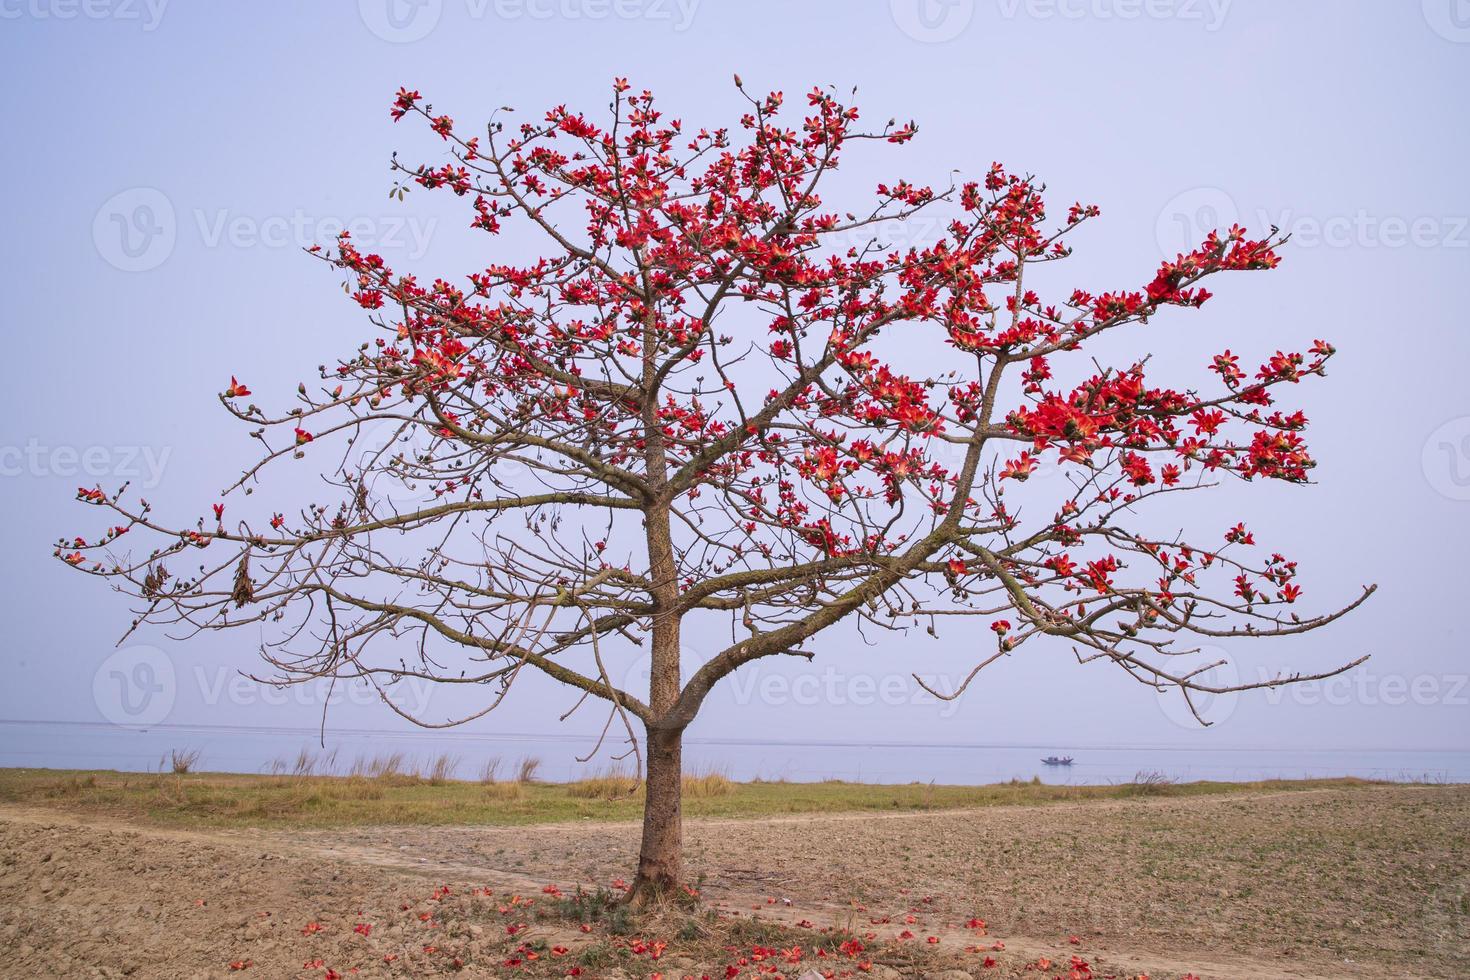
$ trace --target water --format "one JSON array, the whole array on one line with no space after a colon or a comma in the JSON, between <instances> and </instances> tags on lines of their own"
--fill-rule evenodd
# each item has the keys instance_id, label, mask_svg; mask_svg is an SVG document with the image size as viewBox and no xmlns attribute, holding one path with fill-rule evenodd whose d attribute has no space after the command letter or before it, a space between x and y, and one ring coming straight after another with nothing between
<instances>
[{"instance_id":1,"label":"water","mask_svg":"<svg viewBox=\"0 0 1470 980\"><path fill-rule=\"evenodd\" d=\"M1141 772L1157 772L1176 781L1245 781L1352 776L1397 781L1470 782L1470 750L1345 750L1261 749L1140 746L904 744L890 742L844 743L746 740L686 737L685 764L690 771L718 770L735 779L844 780L877 783L927 782L974 785L1033 778L1056 784L1108 784L1129 781ZM541 759L539 778L556 781L577 779L609 767L609 745L588 765L576 761L591 752L596 740L591 736L517 733L491 734L463 732L327 730L325 750L319 746L317 730L197 725L160 725L142 731L98 723L0 721L0 767L156 770L171 750L198 750L200 770L251 773L267 771L275 759L292 763L303 748L318 756L335 752L337 771L346 771L355 759L400 752L411 762L425 764L443 753L459 759L458 775L475 778L486 759L500 758L504 774L526 756ZM1073 755L1071 767L1046 767L1039 760L1048 755Z\"/></svg>"}]
</instances>

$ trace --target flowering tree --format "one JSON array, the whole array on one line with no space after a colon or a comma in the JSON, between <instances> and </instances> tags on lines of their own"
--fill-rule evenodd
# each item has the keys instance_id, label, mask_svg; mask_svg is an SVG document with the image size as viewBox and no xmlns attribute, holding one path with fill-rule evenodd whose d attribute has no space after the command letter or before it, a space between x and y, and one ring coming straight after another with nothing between
<instances>
[{"instance_id":1,"label":"flowering tree","mask_svg":"<svg viewBox=\"0 0 1470 980\"><path fill-rule=\"evenodd\" d=\"M1229 229L1163 265L1142 288L1041 298L1042 268L1069 255L1068 236L1099 212L1078 203L1050 225L1038 183L993 166L982 180L937 189L893 179L863 205L829 206L818 188L855 144L908 142L913 124L860 130L856 109L817 89L799 123L784 124L782 95L747 96L748 108L736 129L688 129L618 79L608 118L596 123L562 106L508 131L500 121L469 137L410 90L398 92L393 118L421 117L452 151L440 166L393 165L409 187L445 189L470 203L473 225L509 249L532 233L545 243L534 259L490 265L458 284L400 273L344 237L318 256L339 272L378 334L305 386L288 412L264 412L234 378L221 399L264 448L229 492L257 493L266 464L337 452L328 499L270 504L245 517L220 503L190 526L171 526L122 489L83 488L80 499L115 513L101 538L61 541L56 556L136 596L138 620L202 630L261 624L271 632L262 652L282 684L327 677L370 682L395 711L395 683L410 677L485 688L477 718L500 704L526 669L573 687L575 705L603 703L608 732L626 739L646 773L646 809L635 899L681 886L681 736L719 680L764 657L814 656L808 640L846 618L895 631L953 616L978 618L974 673L1039 636L1060 637L1085 661L1107 660L1145 684L1191 697L1308 679L1297 673L1232 687L1209 684L1205 666L1178 667L1194 639L1303 634L1348 611L1298 617L1297 564L1278 554L1255 560L1244 525L1206 527L1200 540L1150 533L1136 515L1155 500L1232 480L1306 482L1311 468L1303 413L1276 407L1277 389L1323 373L1331 345L1274 354L1252 372L1228 349L1202 367L1199 390L1153 381L1141 356L1110 366L1086 359L1104 334L1135 333L1167 307L1197 308L1210 297L1201 280L1222 273L1275 268L1281 237ZM882 233L934 207L950 218L926 247L886 247ZM724 649L697 659L680 645L685 625L709 616L728 621ZM1049 479L1024 516L1013 497L1038 466L1060 467L1067 480ZM648 690L628 690L617 664L643 649L651 662ZM142 554L118 548L127 532L156 538ZM948 372L914 368L941 355Z\"/></svg>"}]
</instances>

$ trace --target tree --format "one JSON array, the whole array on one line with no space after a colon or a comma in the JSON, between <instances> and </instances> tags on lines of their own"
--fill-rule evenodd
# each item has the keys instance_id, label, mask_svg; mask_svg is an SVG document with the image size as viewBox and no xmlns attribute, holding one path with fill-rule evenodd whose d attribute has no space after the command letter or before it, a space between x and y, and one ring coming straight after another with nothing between
<instances>
[{"instance_id":1,"label":"tree","mask_svg":"<svg viewBox=\"0 0 1470 980\"><path fill-rule=\"evenodd\" d=\"M472 272L462 285L399 273L343 235L332 250L316 249L379 331L276 415L246 401L251 391L233 378L221 401L262 442L263 454L227 492L255 493L266 464L342 452L327 476L330 499L236 519L221 502L191 526L171 527L121 489L82 488L80 499L120 515L100 539L61 541L57 557L112 582L140 602L136 621L206 631L263 623L275 630L261 650L279 683L351 678L371 683L398 713L394 684L411 677L486 688L483 715L502 702L523 670L542 672L608 712L602 734L626 738L647 776L642 846L634 899L681 887L681 737L718 681L765 657L814 655L809 640L843 620L897 632L950 617L978 623L976 664L955 698L983 667L1045 635L1185 698L1305 680L1299 672L1229 687L1208 681L1207 666L1178 668L1195 638L1284 636L1316 629L1354 607L1299 618L1297 564L1278 554L1254 561L1245 525L1209 529L1202 541L1148 531L1139 513L1154 502L1230 480L1306 482L1311 469L1303 413L1276 407L1277 389L1323 373L1334 348L1320 339L1303 353L1275 352L1251 375L1229 349L1212 359L1207 392L1154 383L1141 356L1108 367L1085 357L1103 336L1136 332L1168 307L1198 308L1211 296L1200 281L1221 273L1275 268L1283 238L1231 228L1161 266L1142 288L1043 300L1036 285L1098 208L1076 204L1050 228L1040 183L993 166L982 179L937 189L896 179L854 210L826 205L818 188L856 144L909 142L913 123L860 131L857 110L815 89L800 124L784 125L781 93L752 98L735 79L748 107L737 128L689 131L620 79L602 125L558 105L539 120L466 138L413 91L399 90L392 118L421 117L452 151L441 166L394 165L399 199L413 187L448 190L473 206L472 223L509 251L535 233L545 254ZM684 626L716 616L732 634L719 653L693 662L680 643ZM1011 499L1039 465L1063 467L1062 490L1022 511ZM935 240L898 249L882 238L924 212L947 216ZM651 661L648 690L627 690L611 664L643 648ZM120 551L118 537L141 531L158 539L144 556ZM939 352L952 369L935 376L910 366Z\"/></svg>"}]
</instances>

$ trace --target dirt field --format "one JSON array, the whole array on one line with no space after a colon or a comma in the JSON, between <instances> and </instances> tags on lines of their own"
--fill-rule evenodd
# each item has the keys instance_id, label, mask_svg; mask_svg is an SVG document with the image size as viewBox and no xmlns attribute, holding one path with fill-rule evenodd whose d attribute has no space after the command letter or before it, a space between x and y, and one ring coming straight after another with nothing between
<instances>
[{"instance_id":1,"label":"dirt field","mask_svg":"<svg viewBox=\"0 0 1470 980\"><path fill-rule=\"evenodd\" d=\"M675 911L645 922L587 914L544 890L615 885L634 865L636 825L593 821L506 827L378 827L299 830L160 827L93 813L14 804L0 807L0 977L127 977L550 976L798 976L812 968L831 975L976 977L1149 978L1464 977L1470 967L1470 787L1368 787L1347 789L1001 807L920 813L816 815L749 820L690 820L687 859L707 906L721 917Z\"/></svg>"}]
</instances>

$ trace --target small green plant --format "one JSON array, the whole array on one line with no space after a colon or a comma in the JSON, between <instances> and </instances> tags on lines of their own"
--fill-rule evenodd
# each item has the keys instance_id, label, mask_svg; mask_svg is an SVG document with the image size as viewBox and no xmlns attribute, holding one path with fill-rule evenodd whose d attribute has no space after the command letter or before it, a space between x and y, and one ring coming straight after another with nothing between
<instances>
[{"instance_id":1,"label":"small green plant","mask_svg":"<svg viewBox=\"0 0 1470 980\"><path fill-rule=\"evenodd\" d=\"M615 960L614 950L607 943L597 943L588 946L581 952L578 958L579 965L591 969L595 969L607 966Z\"/></svg>"}]
</instances>

